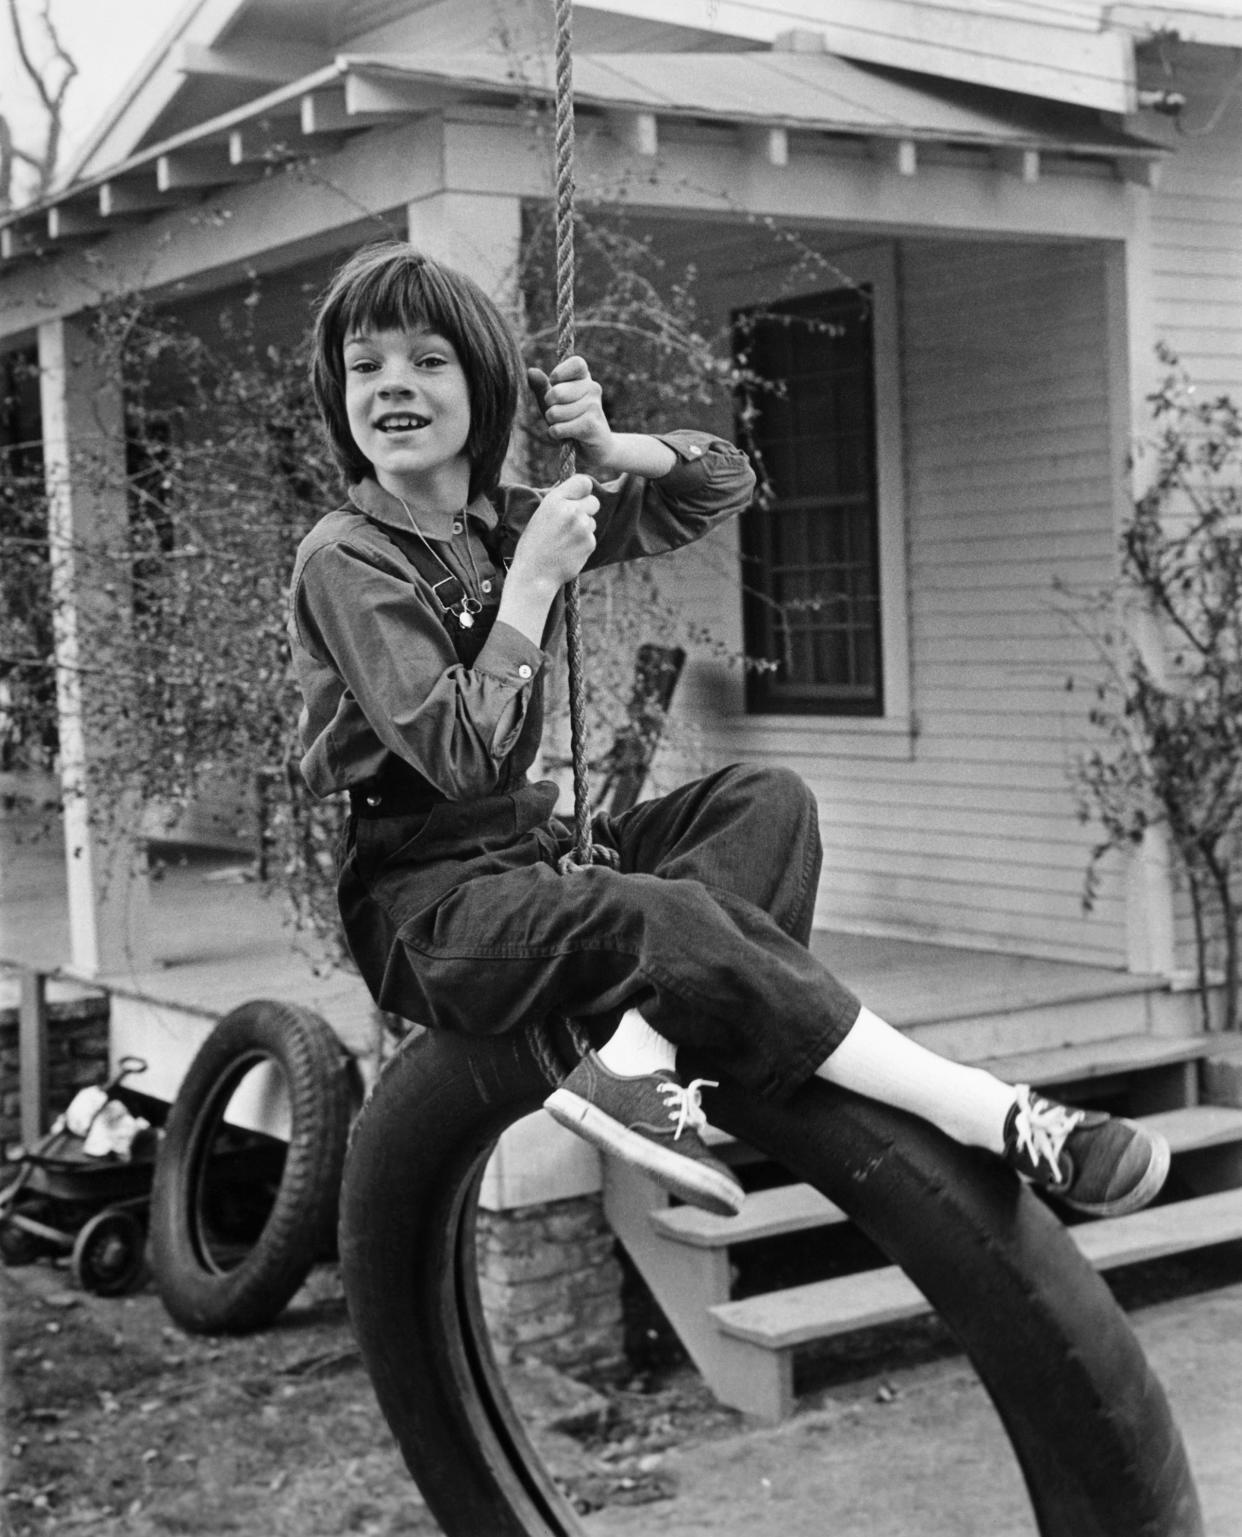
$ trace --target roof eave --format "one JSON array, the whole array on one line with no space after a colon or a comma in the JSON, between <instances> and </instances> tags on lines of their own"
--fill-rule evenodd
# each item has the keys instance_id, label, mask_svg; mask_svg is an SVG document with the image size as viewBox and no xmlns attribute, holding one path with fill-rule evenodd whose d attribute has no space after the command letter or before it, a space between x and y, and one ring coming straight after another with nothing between
<instances>
[{"instance_id":1,"label":"roof eave","mask_svg":"<svg viewBox=\"0 0 1242 1537\"><path fill-rule=\"evenodd\" d=\"M13 261L81 240L94 240L124 225L171 210L210 189L257 179L273 165L375 126L394 123L491 97L507 106L550 91L546 84L463 74L448 80L442 71L404 69L381 57L341 55L327 66L82 179L0 220L0 261ZM993 152L996 164L1028 181L1037 179L1041 155L1080 156L1110 162L1125 180L1150 183L1166 151L1149 140L1127 136L1118 126L1080 138L1016 128L1013 132L907 128L897 124L861 124L828 118L794 117L776 110L734 111L719 117L716 126L766 137L765 152L774 165L782 163L791 133L867 141L906 174L915 174L919 146L932 143ZM706 121L702 111L618 91L577 95L585 116L600 116L641 155L657 153L660 121Z\"/></svg>"}]
</instances>

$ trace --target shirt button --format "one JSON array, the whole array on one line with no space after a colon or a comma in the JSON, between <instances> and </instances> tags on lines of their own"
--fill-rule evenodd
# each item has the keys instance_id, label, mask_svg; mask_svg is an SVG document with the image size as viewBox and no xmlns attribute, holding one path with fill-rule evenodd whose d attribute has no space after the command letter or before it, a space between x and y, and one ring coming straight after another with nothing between
<instances>
[{"instance_id":1,"label":"shirt button","mask_svg":"<svg viewBox=\"0 0 1242 1537\"><path fill-rule=\"evenodd\" d=\"M464 526L463 522L459 519L455 519L452 525L452 530L454 534L458 534L462 533Z\"/></svg>"},{"instance_id":2,"label":"shirt button","mask_svg":"<svg viewBox=\"0 0 1242 1537\"><path fill-rule=\"evenodd\" d=\"M492 589L492 581L489 579L483 579L480 584L481 590L485 593L490 593Z\"/></svg>"},{"instance_id":3,"label":"shirt button","mask_svg":"<svg viewBox=\"0 0 1242 1537\"><path fill-rule=\"evenodd\" d=\"M690 445L687 451L691 457L697 457L701 455L702 451L701 447L697 445Z\"/></svg>"},{"instance_id":4,"label":"shirt button","mask_svg":"<svg viewBox=\"0 0 1242 1537\"><path fill-rule=\"evenodd\" d=\"M529 664L522 663L517 669L518 675L522 680L527 680L532 677L533 669Z\"/></svg>"}]
</instances>

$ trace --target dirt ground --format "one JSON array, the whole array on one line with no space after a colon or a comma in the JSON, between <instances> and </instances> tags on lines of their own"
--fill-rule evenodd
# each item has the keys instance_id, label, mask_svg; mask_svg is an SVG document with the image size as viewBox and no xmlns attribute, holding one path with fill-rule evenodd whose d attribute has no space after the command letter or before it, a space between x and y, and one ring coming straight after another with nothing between
<instances>
[{"instance_id":1,"label":"dirt ground","mask_svg":"<svg viewBox=\"0 0 1242 1537\"><path fill-rule=\"evenodd\" d=\"M64 1271L43 1264L0 1274L4 1321L5 1531L13 1537L225 1537L427 1537L439 1531L398 1459L354 1348L336 1270L321 1266L274 1328L244 1339L193 1338L173 1325L150 1290L126 1299L98 1299L73 1290ZM850 1537L1029 1537L1035 1529L1012 1455L972 1370L930 1324L821 1362L820 1378L787 1425L765 1430L716 1405L675 1352L622 1382L590 1387L536 1366L510 1373L510 1387L525 1421L591 1537L693 1537L806 1537L827 1532ZM1143 1281L1134 1321L1182 1424L1214 1537L1242 1537L1242 1456L1235 1450L1242 1419L1242 1259L1233 1245L1188 1270Z\"/></svg>"},{"instance_id":2,"label":"dirt ground","mask_svg":"<svg viewBox=\"0 0 1242 1537\"><path fill-rule=\"evenodd\" d=\"M101 1299L74 1289L66 1273L43 1263L0 1274L5 1366L5 1507L10 1537L95 1537L244 1534L248 1537L412 1537L439 1532L402 1464L376 1406L351 1335L336 1268L320 1266L274 1327L244 1339L195 1337L175 1327L150 1289L123 1299ZM734 1430L740 1417L715 1406L692 1373L674 1373L668 1385L613 1384L606 1394L534 1365L510 1372L510 1390L565 1490L584 1514L617 1503L666 1501L673 1489L662 1467L669 1445Z\"/></svg>"}]
</instances>

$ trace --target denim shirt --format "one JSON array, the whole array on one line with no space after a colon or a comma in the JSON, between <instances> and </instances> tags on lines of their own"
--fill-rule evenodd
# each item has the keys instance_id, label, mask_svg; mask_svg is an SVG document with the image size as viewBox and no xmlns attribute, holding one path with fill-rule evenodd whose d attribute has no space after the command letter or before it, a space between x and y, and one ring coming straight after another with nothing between
<instances>
[{"instance_id":1,"label":"denim shirt","mask_svg":"<svg viewBox=\"0 0 1242 1537\"><path fill-rule=\"evenodd\" d=\"M299 724L305 782L320 797L382 778L401 766L412 768L446 800L470 800L500 792L523 780L537 754L542 728L542 679L564 612L558 598L541 647L493 616L503 587L506 562L545 492L524 486L504 486L455 515L419 515L419 526L437 560L481 607L479 627L487 636L470 662L464 659L441 600L408 551L417 538L402 503L369 478L350 489L349 504L323 517L298 547L290 596L289 634L294 668L304 701ZM749 462L735 446L704 432L679 431L660 436L677 458L669 473L652 480L626 475L594 486L601 505L596 521L596 545L586 569L673 550L695 540L749 504L755 480Z\"/></svg>"}]
</instances>

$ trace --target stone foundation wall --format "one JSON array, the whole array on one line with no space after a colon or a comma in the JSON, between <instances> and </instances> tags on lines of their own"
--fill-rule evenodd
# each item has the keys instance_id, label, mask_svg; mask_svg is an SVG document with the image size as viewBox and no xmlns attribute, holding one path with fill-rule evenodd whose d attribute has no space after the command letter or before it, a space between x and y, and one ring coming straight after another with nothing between
<instances>
[{"instance_id":1,"label":"stone foundation wall","mask_svg":"<svg viewBox=\"0 0 1242 1537\"><path fill-rule=\"evenodd\" d=\"M106 1081L109 1064L109 998L101 993L71 998L48 998L47 1015L48 1122L65 1109L79 1089ZM15 985L0 992L0 1150L5 1152L21 1143L21 1101L19 1071L19 1012Z\"/></svg>"},{"instance_id":2,"label":"stone foundation wall","mask_svg":"<svg viewBox=\"0 0 1242 1537\"><path fill-rule=\"evenodd\" d=\"M504 1212L479 1210L476 1231L480 1292L497 1359L503 1362L534 1360L568 1371L584 1369L597 1373L617 1371L623 1366L622 1271L616 1255L616 1240L603 1216L602 1199L597 1193Z\"/></svg>"}]
</instances>

